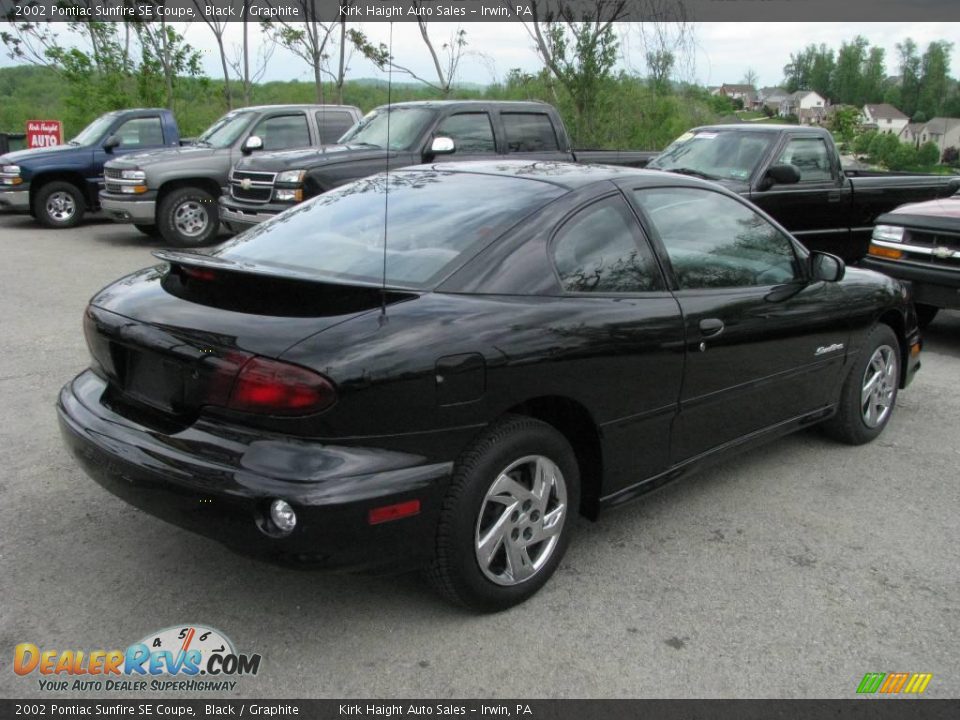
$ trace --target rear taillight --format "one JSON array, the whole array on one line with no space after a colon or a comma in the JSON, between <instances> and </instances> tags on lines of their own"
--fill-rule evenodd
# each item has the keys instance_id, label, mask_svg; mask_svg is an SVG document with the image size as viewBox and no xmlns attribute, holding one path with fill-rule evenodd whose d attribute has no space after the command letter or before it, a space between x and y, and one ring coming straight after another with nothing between
<instances>
[{"instance_id":1,"label":"rear taillight","mask_svg":"<svg viewBox=\"0 0 960 720\"><path fill-rule=\"evenodd\" d=\"M334 386L322 375L302 367L261 357L254 357L244 364L236 378L227 404L228 408L243 412L278 415L307 415L325 410L336 402L336 392Z\"/></svg>"}]
</instances>

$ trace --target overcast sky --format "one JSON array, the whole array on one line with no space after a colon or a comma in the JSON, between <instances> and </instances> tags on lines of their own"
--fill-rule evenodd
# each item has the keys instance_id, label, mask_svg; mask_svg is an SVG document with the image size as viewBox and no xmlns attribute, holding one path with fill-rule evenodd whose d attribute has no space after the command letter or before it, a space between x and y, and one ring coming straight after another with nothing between
<instances>
[{"instance_id":1,"label":"overcast sky","mask_svg":"<svg viewBox=\"0 0 960 720\"><path fill-rule=\"evenodd\" d=\"M740 82L749 67L757 73L760 85L777 85L783 80L782 68L789 60L789 55L811 43L824 43L835 49L858 34L865 36L873 45L885 48L888 75L897 74L895 45L907 37L913 38L922 51L931 40L960 40L960 23L810 23L697 23L694 28L695 51L677 70L676 79L694 81L704 85ZM464 23L469 53L462 62L459 74L460 82L487 84L503 77L512 67L534 72L540 67L532 42L521 24L508 22ZM393 24L393 54L399 62L430 79L434 77L431 63L415 23L402 22ZM203 52L206 74L215 78L223 75L211 31L201 22L178 26L192 44ZM279 48L271 58L263 80L312 80L312 74L306 63ZM638 24L623 24L628 30L622 49L624 67L646 75ZM355 55L350 63L349 78L386 77L369 62ZM375 41L389 43L390 23L365 23L362 28ZM457 29L457 24L429 23L429 33L441 43ZM227 45L239 45L243 25L231 23L227 32ZM960 78L960 47L955 47L952 59L952 75ZM251 26L252 39L258 46L263 42L259 29ZM0 64L10 66L13 62L4 54ZM399 81L403 76L395 74L394 79Z\"/></svg>"}]
</instances>

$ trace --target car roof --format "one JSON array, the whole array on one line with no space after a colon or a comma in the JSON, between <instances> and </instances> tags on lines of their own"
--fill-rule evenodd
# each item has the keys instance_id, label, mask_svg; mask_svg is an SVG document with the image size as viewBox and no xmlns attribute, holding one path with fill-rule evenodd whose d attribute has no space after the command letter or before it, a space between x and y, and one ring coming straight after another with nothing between
<instances>
[{"instance_id":1,"label":"car roof","mask_svg":"<svg viewBox=\"0 0 960 720\"><path fill-rule=\"evenodd\" d=\"M553 106L543 102L535 100L518 101L514 100L493 100L471 99L464 99L460 100L421 100L390 103L390 107L425 107L436 108L455 106L486 105L492 105L510 107L527 107L542 110L553 110ZM387 103L379 107L388 107Z\"/></svg>"},{"instance_id":2,"label":"car roof","mask_svg":"<svg viewBox=\"0 0 960 720\"><path fill-rule=\"evenodd\" d=\"M668 184L700 187L713 185L697 178L659 171L608 165L593 165L563 162L505 159L503 160L447 162L410 167L404 170L416 171L434 170L454 173L503 176L549 183L570 190L606 180L615 181L637 178L645 180L648 185Z\"/></svg>"},{"instance_id":3,"label":"car roof","mask_svg":"<svg viewBox=\"0 0 960 720\"><path fill-rule=\"evenodd\" d=\"M247 106L236 108L230 112L249 111L266 111L280 109L343 109L354 110L359 109L354 106L348 105L322 104L295 104L272 104Z\"/></svg>"}]
</instances>

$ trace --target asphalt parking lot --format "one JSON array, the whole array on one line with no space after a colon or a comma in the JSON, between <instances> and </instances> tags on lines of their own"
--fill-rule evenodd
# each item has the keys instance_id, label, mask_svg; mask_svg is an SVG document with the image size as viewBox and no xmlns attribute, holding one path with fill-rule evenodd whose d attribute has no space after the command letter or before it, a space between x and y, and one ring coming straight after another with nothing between
<instances>
[{"instance_id":1,"label":"asphalt parking lot","mask_svg":"<svg viewBox=\"0 0 960 720\"><path fill-rule=\"evenodd\" d=\"M95 220L72 231L42 230L28 217L0 215L0 544L0 697L39 697L36 675L21 678L12 671L13 647L22 641L58 649L120 649L161 628L197 622L223 630L242 652L262 654L260 674L242 680L234 693L206 697L518 697L851 697L865 672L933 672L926 697L960 697L960 430L960 313L943 313L926 333L922 372L901 399L885 435L871 445L850 449L809 430L751 452L580 527L567 557L551 582L529 602L500 615L476 616L444 605L414 576L380 578L290 571L238 557L211 541L190 535L132 509L84 477L61 444L53 405L60 386L88 363L80 317L89 295L116 277L152 263L150 250L160 247L131 228Z\"/></svg>"}]
</instances>

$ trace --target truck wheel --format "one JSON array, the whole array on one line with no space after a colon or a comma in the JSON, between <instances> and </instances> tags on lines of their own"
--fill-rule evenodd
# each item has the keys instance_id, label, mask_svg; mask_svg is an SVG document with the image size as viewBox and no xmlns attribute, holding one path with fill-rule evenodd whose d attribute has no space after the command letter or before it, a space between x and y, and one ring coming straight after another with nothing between
<instances>
[{"instance_id":1,"label":"truck wheel","mask_svg":"<svg viewBox=\"0 0 960 720\"><path fill-rule=\"evenodd\" d=\"M925 328L932 322L938 313L939 308L935 306L917 303L915 306L918 324L919 328Z\"/></svg>"},{"instance_id":2,"label":"truck wheel","mask_svg":"<svg viewBox=\"0 0 960 720\"><path fill-rule=\"evenodd\" d=\"M32 213L39 223L45 227L52 228L70 228L75 226L82 220L86 207L82 191L72 183L63 181L53 181L42 186L35 196L32 208Z\"/></svg>"},{"instance_id":3,"label":"truck wheel","mask_svg":"<svg viewBox=\"0 0 960 720\"><path fill-rule=\"evenodd\" d=\"M160 237L160 231L156 224L134 224L134 227L140 232L149 237L154 238Z\"/></svg>"},{"instance_id":4,"label":"truck wheel","mask_svg":"<svg viewBox=\"0 0 960 720\"><path fill-rule=\"evenodd\" d=\"M863 346L863 350L850 369L841 391L837 414L823 425L825 432L836 440L853 445L865 444L880 435L893 413L900 380L900 355L898 339L892 329L884 324L878 324L873 328Z\"/></svg>"},{"instance_id":5,"label":"truck wheel","mask_svg":"<svg viewBox=\"0 0 960 720\"><path fill-rule=\"evenodd\" d=\"M459 459L441 513L437 531L435 559L426 574L428 582L449 601L479 610L494 611L505 609L527 600L547 582L560 563L568 543L573 519L579 505L579 470L574 452L564 436L548 424L528 417L508 416L485 432Z\"/></svg>"},{"instance_id":6,"label":"truck wheel","mask_svg":"<svg viewBox=\"0 0 960 720\"><path fill-rule=\"evenodd\" d=\"M161 201L158 216L159 233L167 243L180 247L191 247L204 245L216 238L219 226L219 215L216 198L200 188L185 187L172 191Z\"/></svg>"}]
</instances>

